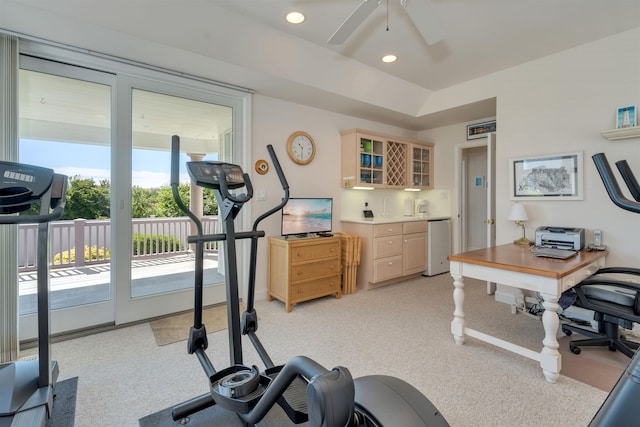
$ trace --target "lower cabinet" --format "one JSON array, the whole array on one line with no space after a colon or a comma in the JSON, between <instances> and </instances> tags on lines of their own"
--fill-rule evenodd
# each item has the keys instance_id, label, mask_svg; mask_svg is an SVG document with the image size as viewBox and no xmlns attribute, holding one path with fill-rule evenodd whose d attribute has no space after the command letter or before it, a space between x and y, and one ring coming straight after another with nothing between
<instances>
[{"instance_id":1,"label":"lower cabinet","mask_svg":"<svg viewBox=\"0 0 640 427\"><path fill-rule=\"evenodd\" d=\"M341 285L341 240L337 237L326 237L295 239L288 240L282 237L270 237L268 251L268 300L270 301L274 298L284 302L286 312L291 312L292 306L299 302L305 301L329 295L335 295L337 299L342 296Z\"/></svg>"},{"instance_id":2,"label":"lower cabinet","mask_svg":"<svg viewBox=\"0 0 640 427\"><path fill-rule=\"evenodd\" d=\"M361 262L357 274L357 287L361 289L370 289L400 281L412 276L421 274L427 268L427 221L412 221L376 224L342 221L342 231L346 233L360 236L362 240Z\"/></svg>"}]
</instances>

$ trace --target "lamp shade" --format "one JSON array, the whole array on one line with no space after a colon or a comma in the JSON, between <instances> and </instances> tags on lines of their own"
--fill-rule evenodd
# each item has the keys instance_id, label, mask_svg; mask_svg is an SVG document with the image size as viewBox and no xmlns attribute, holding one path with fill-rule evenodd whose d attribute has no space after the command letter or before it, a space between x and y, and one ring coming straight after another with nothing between
<instances>
[{"instance_id":1,"label":"lamp shade","mask_svg":"<svg viewBox=\"0 0 640 427\"><path fill-rule=\"evenodd\" d=\"M514 203L511 208L511 210L508 217L508 220L513 221L527 221L528 217L525 209L523 205L516 203Z\"/></svg>"}]
</instances>

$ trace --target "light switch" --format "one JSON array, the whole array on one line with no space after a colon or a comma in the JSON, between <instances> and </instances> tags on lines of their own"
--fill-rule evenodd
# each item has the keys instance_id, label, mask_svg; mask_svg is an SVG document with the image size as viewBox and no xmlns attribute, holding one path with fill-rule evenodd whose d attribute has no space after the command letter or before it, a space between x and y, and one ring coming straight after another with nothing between
<instances>
[{"instance_id":1,"label":"light switch","mask_svg":"<svg viewBox=\"0 0 640 427\"><path fill-rule=\"evenodd\" d=\"M257 193L257 200L260 201L265 201L267 197L267 192L264 190L258 190Z\"/></svg>"}]
</instances>

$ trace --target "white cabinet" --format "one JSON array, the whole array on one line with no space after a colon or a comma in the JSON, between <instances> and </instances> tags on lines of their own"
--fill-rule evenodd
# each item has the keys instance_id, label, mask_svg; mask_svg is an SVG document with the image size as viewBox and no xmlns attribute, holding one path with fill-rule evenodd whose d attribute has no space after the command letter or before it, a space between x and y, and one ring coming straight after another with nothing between
<instances>
[{"instance_id":1,"label":"white cabinet","mask_svg":"<svg viewBox=\"0 0 640 427\"><path fill-rule=\"evenodd\" d=\"M342 231L348 234L360 236L362 244L360 262L357 273L357 288L362 289L370 289L398 282L407 278L419 275L426 269L427 252L427 221L415 221L380 223L376 224L370 223L342 221Z\"/></svg>"}]
</instances>

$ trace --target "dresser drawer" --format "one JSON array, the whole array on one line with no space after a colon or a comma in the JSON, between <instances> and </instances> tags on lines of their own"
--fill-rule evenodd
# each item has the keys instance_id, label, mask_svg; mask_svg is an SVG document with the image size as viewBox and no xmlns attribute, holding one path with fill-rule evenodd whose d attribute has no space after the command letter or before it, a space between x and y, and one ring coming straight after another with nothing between
<instances>
[{"instance_id":1,"label":"dresser drawer","mask_svg":"<svg viewBox=\"0 0 640 427\"><path fill-rule=\"evenodd\" d=\"M376 260L374 262L373 283L380 282L402 276L403 270L403 260L402 255L398 256L392 257Z\"/></svg>"},{"instance_id":2,"label":"dresser drawer","mask_svg":"<svg viewBox=\"0 0 640 427\"><path fill-rule=\"evenodd\" d=\"M291 250L291 262L293 263L325 258L340 256L340 241L334 241L332 242L313 244L309 244L302 246L294 246Z\"/></svg>"},{"instance_id":3,"label":"dresser drawer","mask_svg":"<svg viewBox=\"0 0 640 427\"><path fill-rule=\"evenodd\" d=\"M340 289L341 280L339 275L334 275L336 276L312 280L292 285L290 292L291 292L290 298L295 302L327 295L338 292Z\"/></svg>"},{"instance_id":4,"label":"dresser drawer","mask_svg":"<svg viewBox=\"0 0 640 427\"><path fill-rule=\"evenodd\" d=\"M395 236L383 237L374 238L373 258L376 259L390 257L388 256L401 255L402 253L402 240L403 240L401 235L393 235Z\"/></svg>"},{"instance_id":5,"label":"dresser drawer","mask_svg":"<svg viewBox=\"0 0 640 427\"><path fill-rule=\"evenodd\" d=\"M403 230L402 223L388 223L386 224L378 224L374 226L374 234L373 232L374 237L402 234Z\"/></svg>"},{"instance_id":6,"label":"dresser drawer","mask_svg":"<svg viewBox=\"0 0 640 427\"><path fill-rule=\"evenodd\" d=\"M427 232L427 221L411 221L403 223L403 234L405 234L422 233Z\"/></svg>"},{"instance_id":7,"label":"dresser drawer","mask_svg":"<svg viewBox=\"0 0 640 427\"><path fill-rule=\"evenodd\" d=\"M291 266L291 281L296 282L302 280L325 276L332 274L340 274L340 259L330 259L316 262L309 262L301 264L296 264Z\"/></svg>"}]
</instances>

